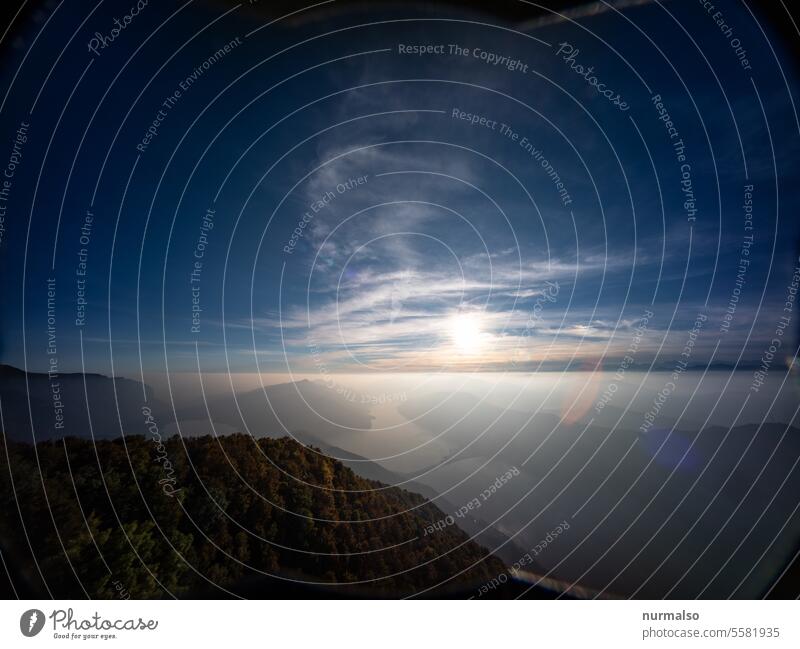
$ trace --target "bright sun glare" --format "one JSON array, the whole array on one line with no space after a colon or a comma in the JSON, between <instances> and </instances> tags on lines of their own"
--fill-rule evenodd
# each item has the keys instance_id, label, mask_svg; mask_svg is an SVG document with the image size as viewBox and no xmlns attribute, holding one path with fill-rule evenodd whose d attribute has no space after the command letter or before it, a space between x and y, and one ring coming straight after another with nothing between
<instances>
[{"instance_id":1,"label":"bright sun glare","mask_svg":"<svg viewBox=\"0 0 800 649\"><path fill-rule=\"evenodd\" d=\"M474 314L458 314L450 318L448 329L450 338L458 351L463 354L476 354L480 352L485 343L486 335L482 330L480 320L478 316Z\"/></svg>"}]
</instances>

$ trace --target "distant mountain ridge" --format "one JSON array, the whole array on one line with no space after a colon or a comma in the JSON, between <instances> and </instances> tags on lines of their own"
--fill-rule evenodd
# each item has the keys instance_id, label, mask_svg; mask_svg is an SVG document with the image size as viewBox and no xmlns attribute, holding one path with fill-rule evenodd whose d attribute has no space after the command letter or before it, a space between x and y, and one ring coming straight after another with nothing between
<instances>
[{"instance_id":1,"label":"distant mountain ridge","mask_svg":"<svg viewBox=\"0 0 800 649\"><path fill-rule=\"evenodd\" d=\"M209 418L215 422L221 422L257 436L265 434L284 434L297 431L313 431L316 437L329 439L358 430L370 430L372 420L368 406L350 401L325 386L315 382L303 379L299 381L272 385L240 393L210 397L207 401L178 405L177 410L177 420L200 420Z\"/></svg>"},{"instance_id":2,"label":"distant mountain ridge","mask_svg":"<svg viewBox=\"0 0 800 649\"><path fill-rule=\"evenodd\" d=\"M29 372L7 365L0 365L0 401L7 435L12 439L31 442L71 436L104 439L117 437L123 434L144 434L146 430L142 407L147 406L162 419L169 420L166 406L157 399L150 387L135 380L119 377L112 378L101 374L62 373L51 375L41 372Z\"/></svg>"}]
</instances>

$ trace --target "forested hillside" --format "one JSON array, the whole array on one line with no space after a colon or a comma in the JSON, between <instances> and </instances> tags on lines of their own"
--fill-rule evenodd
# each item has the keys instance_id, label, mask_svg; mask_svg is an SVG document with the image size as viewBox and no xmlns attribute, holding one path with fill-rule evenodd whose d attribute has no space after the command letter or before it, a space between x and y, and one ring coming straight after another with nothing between
<instances>
[{"instance_id":1,"label":"forested hillside","mask_svg":"<svg viewBox=\"0 0 800 649\"><path fill-rule=\"evenodd\" d=\"M160 445L145 437L92 441L73 438L30 445L7 441L1 448L0 495L0 536L4 558L14 560L14 570L31 594L61 598L84 597L252 596L275 597L300 593L305 596L394 596L411 594L446 581L435 594L464 593L505 570L502 563L473 542L453 524L426 536L423 530L445 514L419 495L358 477L339 462L293 440L233 435L221 438L171 439Z\"/></svg>"}]
</instances>

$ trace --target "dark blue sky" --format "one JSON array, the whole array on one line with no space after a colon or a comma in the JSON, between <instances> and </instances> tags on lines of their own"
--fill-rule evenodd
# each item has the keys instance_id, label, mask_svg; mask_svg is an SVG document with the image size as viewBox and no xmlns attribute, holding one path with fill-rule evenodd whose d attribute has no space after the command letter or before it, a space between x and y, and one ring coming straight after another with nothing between
<instances>
[{"instance_id":1,"label":"dark blue sky","mask_svg":"<svg viewBox=\"0 0 800 649\"><path fill-rule=\"evenodd\" d=\"M61 370L80 370L82 334L87 370L110 372L121 374L154 371L196 369L196 348L205 370L300 372L323 366L333 369L525 368L536 364L621 358L645 312L652 312L635 361L671 363L679 357L698 312L709 316L690 361L742 361L757 362L773 338L798 259L798 123L785 82L794 90L798 71L771 32L765 35L740 3L718 2L729 33L698 3L641 3L578 20L506 25L484 15L416 11L330 14L325 21L282 21L247 36L263 22L247 11L188 5L168 20L179 4L148 4L98 57L86 49L95 30L105 34L130 3L99 9L87 19L77 11L57 11L22 65L22 58L43 23L31 23L6 55L2 88L14 80L0 114L7 152L22 121L30 124L11 188L0 255L3 276L2 361L46 370L48 361L48 278L55 278L55 332ZM76 327L79 252L87 250L85 324ZM400 53L399 44L442 46L426 55ZM752 231L742 209L746 185L753 185ZM659 95L678 135L671 137L652 96ZM742 290L728 329L723 323L738 281ZM592 85L613 90L629 107L622 111ZM796 312L781 357L795 351ZM79 241L87 210L94 216L88 243ZM752 234L746 273L740 274L741 249ZM502 56L521 61L514 71L491 62ZM749 70L739 61L731 38L745 48ZM677 159L676 141L685 143L685 160ZM469 49L468 55L451 54L450 44ZM155 135L137 152L155 119Z\"/></svg>"}]
</instances>

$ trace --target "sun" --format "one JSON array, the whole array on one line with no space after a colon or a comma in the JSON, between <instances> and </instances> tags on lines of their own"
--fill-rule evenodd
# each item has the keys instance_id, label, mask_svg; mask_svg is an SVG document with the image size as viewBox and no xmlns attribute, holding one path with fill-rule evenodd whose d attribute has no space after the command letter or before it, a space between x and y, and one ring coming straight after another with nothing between
<instances>
[{"instance_id":1,"label":"sun","mask_svg":"<svg viewBox=\"0 0 800 649\"><path fill-rule=\"evenodd\" d=\"M462 313L451 317L448 322L448 334L455 348L461 353L470 355L480 353L486 342L487 334L482 330L480 318L476 314Z\"/></svg>"}]
</instances>

